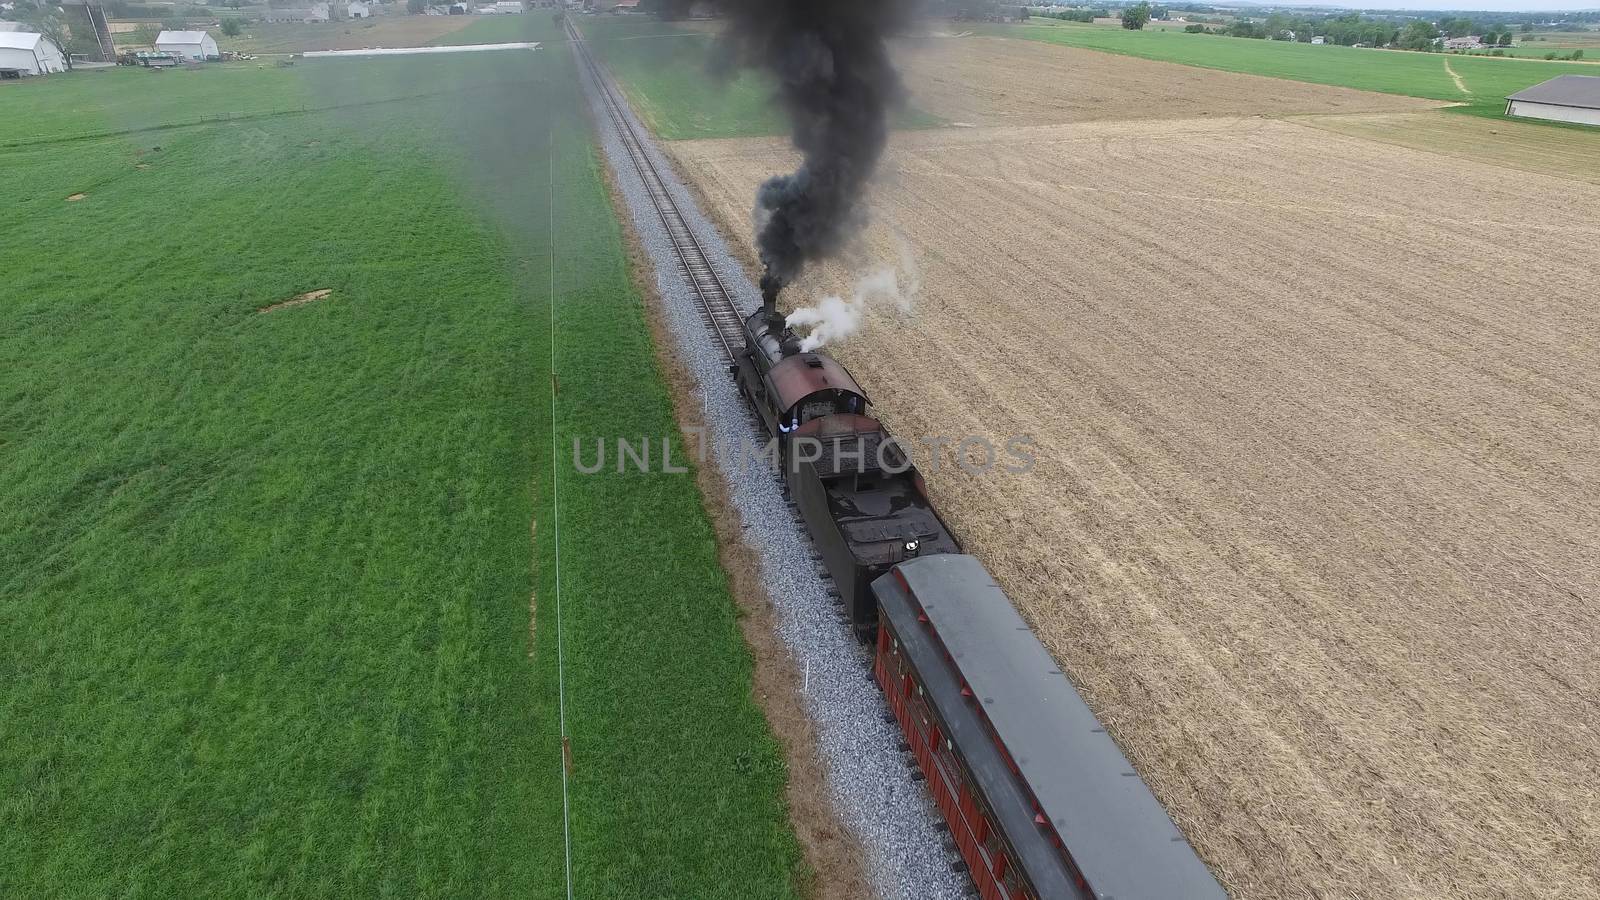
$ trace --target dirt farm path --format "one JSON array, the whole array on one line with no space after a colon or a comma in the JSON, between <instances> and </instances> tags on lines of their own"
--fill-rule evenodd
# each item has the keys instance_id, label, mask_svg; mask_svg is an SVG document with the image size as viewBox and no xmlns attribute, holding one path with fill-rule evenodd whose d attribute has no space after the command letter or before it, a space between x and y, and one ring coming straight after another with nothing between
<instances>
[{"instance_id":1,"label":"dirt farm path","mask_svg":"<svg viewBox=\"0 0 1600 900\"><path fill-rule=\"evenodd\" d=\"M1033 435L1040 462L1028 475L972 475L946 463L928 482L965 541L990 566L1230 891L1238 897L1600 898L1600 458L1600 308L1594 301L1600 184L1517 168L1509 150L1481 162L1248 112L1247 94L1285 83L1230 75L1215 87L1226 114L1158 119L1106 80L1101 108L1128 107L1126 119L1077 112L1071 103L1010 98L1027 127L978 127L898 134L874 201L875 227L854 268L912 248L924 285L914 314L874 310L860 336L837 349L901 436ZM750 198L761 179L795 162L781 141L680 142L671 148L733 238L748 241ZM795 287L789 303L849 288L852 266L836 266ZM1292 112L1363 113L1360 97L1308 93ZM1033 45L1051 67L1083 53ZM1141 62L1092 54L1084 69ZM1370 111L1394 118L1393 98L1374 98ZM990 124L976 100L963 120Z\"/></svg>"},{"instance_id":2,"label":"dirt farm path","mask_svg":"<svg viewBox=\"0 0 1600 900\"><path fill-rule=\"evenodd\" d=\"M1458 90L1465 95L1471 95L1473 92L1466 85L1464 81L1457 73L1451 65L1449 58L1443 58L1443 62L1445 70L1449 74Z\"/></svg>"}]
</instances>

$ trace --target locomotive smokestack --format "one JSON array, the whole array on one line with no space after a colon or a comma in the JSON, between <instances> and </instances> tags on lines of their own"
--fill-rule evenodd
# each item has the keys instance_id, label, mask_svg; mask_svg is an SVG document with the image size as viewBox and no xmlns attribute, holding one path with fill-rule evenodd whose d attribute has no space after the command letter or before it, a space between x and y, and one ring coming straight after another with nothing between
<instances>
[{"instance_id":1,"label":"locomotive smokestack","mask_svg":"<svg viewBox=\"0 0 1600 900\"><path fill-rule=\"evenodd\" d=\"M917 0L723 0L731 25L726 38L737 62L769 71L778 83L778 98L790 118L793 144L804 156L796 172L771 178L758 190L759 248L765 271L762 281L764 302L774 310L776 295L812 261L835 255L858 230L865 217L860 201L888 140L888 112L902 97L901 83L890 61L887 39L907 25Z\"/></svg>"},{"instance_id":2,"label":"locomotive smokestack","mask_svg":"<svg viewBox=\"0 0 1600 900\"><path fill-rule=\"evenodd\" d=\"M781 282L770 274L766 274L762 277L760 282L763 300L763 309L768 318L773 318L777 317L776 303L777 297L783 286Z\"/></svg>"}]
</instances>

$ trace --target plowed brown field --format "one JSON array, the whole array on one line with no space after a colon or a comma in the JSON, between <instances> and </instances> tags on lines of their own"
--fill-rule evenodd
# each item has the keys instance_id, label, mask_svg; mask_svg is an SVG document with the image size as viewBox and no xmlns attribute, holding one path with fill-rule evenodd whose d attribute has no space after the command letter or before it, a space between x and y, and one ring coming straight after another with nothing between
<instances>
[{"instance_id":1,"label":"plowed brown field","mask_svg":"<svg viewBox=\"0 0 1600 900\"><path fill-rule=\"evenodd\" d=\"M1600 305L1597 300L1600 186L1263 118L1216 118L942 130L898 135L874 201L875 225L862 258L895 258L893 233L913 247L925 286L913 315L874 311L863 333L835 350L870 390L893 430L907 437L1032 434L1040 461L1028 475L973 475L947 464L928 478L942 509L1015 599L1227 887L1238 897L1600 897L1600 419ZM760 180L795 163L780 141L730 141L671 145L732 238L748 241L750 201ZM791 304L848 286L848 273L834 266L790 290Z\"/></svg>"},{"instance_id":2,"label":"plowed brown field","mask_svg":"<svg viewBox=\"0 0 1600 900\"><path fill-rule=\"evenodd\" d=\"M976 125L1026 125L1119 119L1168 119L1176 117L1408 111L1440 106L1433 101L1217 71L1034 42L982 37L927 39L903 42L895 56L917 107L954 122Z\"/></svg>"}]
</instances>

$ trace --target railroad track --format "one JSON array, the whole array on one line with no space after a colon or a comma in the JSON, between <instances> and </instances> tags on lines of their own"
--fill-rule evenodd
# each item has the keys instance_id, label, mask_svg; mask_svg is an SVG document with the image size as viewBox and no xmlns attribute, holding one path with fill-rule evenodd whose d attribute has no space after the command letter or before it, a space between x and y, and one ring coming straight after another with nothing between
<instances>
[{"instance_id":1,"label":"railroad track","mask_svg":"<svg viewBox=\"0 0 1600 900\"><path fill-rule=\"evenodd\" d=\"M570 21L565 27L578 58L594 80L604 100L604 104L674 248L681 272L699 302L702 318L723 349L726 361L731 364L735 358L735 348L743 346L743 318L732 294L719 276L675 200L630 119L624 112L616 90L592 56L582 36Z\"/></svg>"}]
</instances>

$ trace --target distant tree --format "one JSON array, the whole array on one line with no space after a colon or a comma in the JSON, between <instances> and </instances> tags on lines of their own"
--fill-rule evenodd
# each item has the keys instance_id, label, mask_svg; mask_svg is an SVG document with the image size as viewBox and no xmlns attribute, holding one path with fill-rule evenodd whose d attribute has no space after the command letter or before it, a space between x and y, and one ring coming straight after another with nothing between
<instances>
[{"instance_id":1,"label":"distant tree","mask_svg":"<svg viewBox=\"0 0 1600 900\"><path fill-rule=\"evenodd\" d=\"M1189 24L1184 27L1185 33L1204 33L1206 30L1206 26L1199 24Z\"/></svg>"},{"instance_id":2,"label":"distant tree","mask_svg":"<svg viewBox=\"0 0 1600 900\"><path fill-rule=\"evenodd\" d=\"M1121 21L1122 27L1128 30L1142 30L1151 18L1150 6L1147 0L1142 0L1139 4L1124 8L1121 14Z\"/></svg>"},{"instance_id":3,"label":"distant tree","mask_svg":"<svg viewBox=\"0 0 1600 900\"><path fill-rule=\"evenodd\" d=\"M425 13L427 8L427 0L406 0L406 6L408 13L416 15Z\"/></svg>"},{"instance_id":4,"label":"distant tree","mask_svg":"<svg viewBox=\"0 0 1600 900\"><path fill-rule=\"evenodd\" d=\"M231 37L238 37L243 31L243 26L242 21L237 17L231 16L222 19L220 28L224 35Z\"/></svg>"},{"instance_id":5,"label":"distant tree","mask_svg":"<svg viewBox=\"0 0 1600 900\"><path fill-rule=\"evenodd\" d=\"M137 43L142 46L153 46L158 36L158 26L149 23L145 23L138 26L134 32L134 38Z\"/></svg>"},{"instance_id":6,"label":"distant tree","mask_svg":"<svg viewBox=\"0 0 1600 900\"><path fill-rule=\"evenodd\" d=\"M1513 33L1508 29L1500 33L1497 45L1501 47L1510 47L1513 45L1514 37Z\"/></svg>"},{"instance_id":7,"label":"distant tree","mask_svg":"<svg viewBox=\"0 0 1600 900\"><path fill-rule=\"evenodd\" d=\"M1534 29L1532 22L1523 22L1520 27L1521 32L1525 34L1531 33Z\"/></svg>"},{"instance_id":8,"label":"distant tree","mask_svg":"<svg viewBox=\"0 0 1600 900\"><path fill-rule=\"evenodd\" d=\"M1407 24L1398 37L1397 44L1404 49L1424 51L1433 50L1438 33L1433 24L1425 21L1417 20Z\"/></svg>"},{"instance_id":9,"label":"distant tree","mask_svg":"<svg viewBox=\"0 0 1600 900\"><path fill-rule=\"evenodd\" d=\"M1267 37L1266 29L1263 25L1246 20L1239 20L1227 28L1226 33L1231 36L1246 38L1263 39Z\"/></svg>"},{"instance_id":10,"label":"distant tree","mask_svg":"<svg viewBox=\"0 0 1600 900\"><path fill-rule=\"evenodd\" d=\"M73 44L71 28L62 16L47 12L36 15L29 24L41 35L62 51L68 71L72 70L71 48Z\"/></svg>"},{"instance_id":11,"label":"distant tree","mask_svg":"<svg viewBox=\"0 0 1600 900\"><path fill-rule=\"evenodd\" d=\"M1584 50L1578 49L1572 53L1571 58L1574 61L1581 61L1584 57Z\"/></svg>"}]
</instances>

